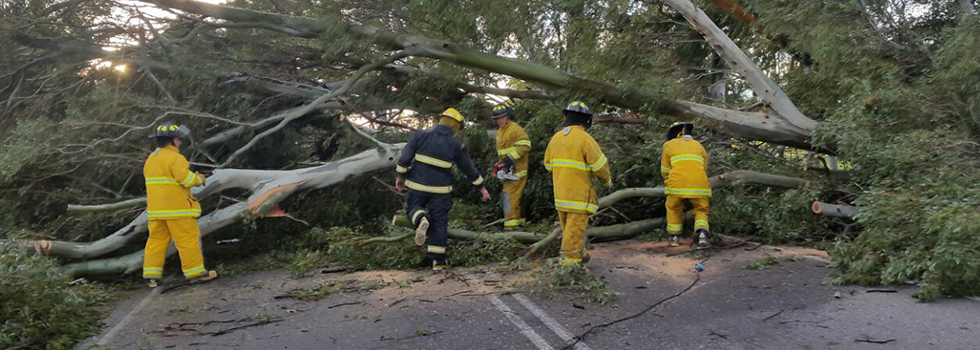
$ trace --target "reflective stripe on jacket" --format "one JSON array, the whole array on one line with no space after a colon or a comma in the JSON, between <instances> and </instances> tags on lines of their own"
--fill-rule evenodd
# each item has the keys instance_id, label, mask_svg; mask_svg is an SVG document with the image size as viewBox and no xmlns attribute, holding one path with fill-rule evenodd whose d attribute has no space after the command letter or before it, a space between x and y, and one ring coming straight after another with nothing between
<instances>
[{"instance_id":1,"label":"reflective stripe on jacket","mask_svg":"<svg viewBox=\"0 0 980 350\"><path fill-rule=\"evenodd\" d=\"M444 125L438 125L434 128L416 132L403 149L399 157L396 168L397 173L408 176L405 182L406 187L417 191L430 193L447 194L451 192L453 180L452 168L458 166L470 182L475 185L481 185L484 181L468 155L464 150L462 144L454 138L452 129Z\"/></svg>"},{"instance_id":2,"label":"reflective stripe on jacket","mask_svg":"<svg viewBox=\"0 0 980 350\"><path fill-rule=\"evenodd\" d=\"M597 177L603 184L611 185L611 174L607 159L596 142L585 130L582 126L574 125L565 128L554 135L547 148L544 159L544 165L548 171L552 173L555 203L557 211L595 213L598 209L598 199L591 182L593 176Z\"/></svg>"},{"instance_id":3,"label":"reflective stripe on jacket","mask_svg":"<svg viewBox=\"0 0 980 350\"><path fill-rule=\"evenodd\" d=\"M205 180L202 175L190 171L188 161L179 152L175 146L171 145L156 150L148 156L143 169L147 194L147 207L149 220L159 220L176 218L199 217L201 213L201 206L191 193L190 188L203 184Z\"/></svg>"},{"instance_id":4,"label":"reflective stripe on jacket","mask_svg":"<svg viewBox=\"0 0 980 350\"><path fill-rule=\"evenodd\" d=\"M684 198L711 197L711 189L706 172L708 164L708 156L703 146L689 135L685 135L665 142L663 147L661 167L661 173L665 180L665 194Z\"/></svg>"},{"instance_id":5,"label":"reflective stripe on jacket","mask_svg":"<svg viewBox=\"0 0 980 350\"><path fill-rule=\"evenodd\" d=\"M529 167L528 154L531 148L531 143L524 129L518 124L512 121L508 121L506 125L498 131L496 143L498 156L499 160L502 160L509 155L514 161L514 174L519 177L523 177L527 176L527 171Z\"/></svg>"}]
</instances>

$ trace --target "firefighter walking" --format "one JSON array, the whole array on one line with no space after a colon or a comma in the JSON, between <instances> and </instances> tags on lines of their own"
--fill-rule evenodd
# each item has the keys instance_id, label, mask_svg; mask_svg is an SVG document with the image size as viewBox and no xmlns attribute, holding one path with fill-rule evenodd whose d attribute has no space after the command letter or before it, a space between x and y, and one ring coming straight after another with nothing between
<instances>
[{"instance_id":1,"label":"firefighter walking","mask_svg":"<svg viewBox=\"0 0 980 350\"><path fill-rule=\"evenodd\" d=\"M518 124L511 119L511 109L504 105L497 105L492 110L492 117L498 127L496 142L498 162L495 166L496 176L502 183L502 194L501 199L504 215L504 231L514 230L523 226L526 222L522 209L521 202L528 178L528 157L531 147L531 143L525 130Z\"/></svg>"},{"instance_id":2,"label":"firefighter walking","mask_svg":"<svg viewBox=\"0 0 980 350\"><path fill-rule=\"evenodd\" d=\"M579 266L588 255L585 249L586 232L589 216L598 210L598 197L592 185L592 176L598 178L605 187L611 186L611 174L607 159L596 142L587 131L592 125L592 114L586 105L580 101L573 101L563 111L565 118L565 127L552 137L545 153L544 165L547 170L552 173L553 181L555 207L558 212L562 233L561 258L560 265L565 266Z\"/></svg>"},{"instance_id":3,"label":"firefighter walking","mask_svg":"<svg viewBox=\"0 0 980 350\"><path fill-rule=\"evenodd\" d=\"M679 236L682 232L685 209L685 201L690 203L695 217L694 229L698 239L698 245L703 248L709 246L709 226L708 219L711 188L706 172L708 164L708 154L700 143L693 139L693 124L687 123L675 123L668 129L667 140L663 146L661 166L661 172L665 182L665 186L667 217L667 231L670 237L671 246L679 246Z\"/></svg>"},{"instance_id":4,"label":"firefighter walking","mask_svg":"<svg viewBox=\"0 0 980 350\"><path fill-rule=\"evenodd\" d=\"M447 249L449 213L452 205L452 186L453 180L452 167L458 167L472 184L481 187L482 200L486 202L491 198L483 185L484 180L460 142L453 137L465 126L463 115L454 108L449 108L443 112L437 125L431 129L416 132L403 149L397 162L396 171L398 175L395 186L401 192L408 188L405 198L407 208L406 213L415 227L415 243L420 246L426 244L427 256L431 259L433 271L450 268Z\"/></svg>"},{"instance_id":5,"label":"firefighter walking","mask_svg":"<svg viewBox=\"0 0 980 350\"><path fill-rule=\"evenodd\" d=\"M200 232L197 221L201 213L201 207L190 191L192 187L204 185L206 180L203 175L190 171L188 161L179 152L179 147L191 131L185 126L166 123L157 127L153 135L156 141L157 147L147 158L143 170L146 187L149 237L145 246L143 268L143 276L151 287L156 287L163 274L166 253L172 238L178 251L183 275L188 279L196 282L211 280L218 276L216 271L210 271L205 268L200 242Z\"/></svg>"}]
</instances>

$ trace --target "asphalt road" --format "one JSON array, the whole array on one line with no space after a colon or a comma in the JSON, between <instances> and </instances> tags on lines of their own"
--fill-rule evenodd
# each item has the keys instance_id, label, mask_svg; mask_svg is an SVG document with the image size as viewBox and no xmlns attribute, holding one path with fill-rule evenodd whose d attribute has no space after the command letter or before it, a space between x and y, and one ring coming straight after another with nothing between
<instances>
[{"instance_id":1,"label":"asphalt road","mask_svg":"<svg viewBox=\"0 0 980 350\"><path fill-rule=\"evenodd\" d=\"M627 317L690 286L697 276L693 268L697 260L683 253L684 248L669 248L660 243L621 242L598 245L592 252L591 272L603 276L622 296L612 304L600 305L534 294L512 293L511 281L527 275L494 273L492 269L457 269L450 273L423 271L384 271L321 275L296 280L283 270L220 279L207 284L172 289L160 294L141 292L121 303L107 320L106 330L78 348L133 349L561 349L592 326ZM819 251L787 247L758 247L748 244L711 253L697 283L688 291L639 317L596 331L571 348L578 350L628 349L980 349L980 302L964 299L919 303L910 297L915 287L869 288L825 285L828 274L826 255ZM292 290L312 288L334 280L350 286L386 285L379 289L350 287L313 302L281 297ZM777 257L780 263L760 270L744 269L767 254Z\"/></svg>"}]
</instances>

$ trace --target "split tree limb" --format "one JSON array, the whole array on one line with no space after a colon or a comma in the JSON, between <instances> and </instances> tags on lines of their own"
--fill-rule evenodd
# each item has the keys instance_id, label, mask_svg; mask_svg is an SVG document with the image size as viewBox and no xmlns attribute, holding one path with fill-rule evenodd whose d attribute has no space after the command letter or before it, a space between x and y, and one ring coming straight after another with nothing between
<instances>
[{"instance_id":1,"label":"split tree limb","mask_svg":"<svg viewBox=\"0 0 980 350\"><path fill-rule=\"evenodd\" d=\"M230 206L201 217L198 221L203 235L236 222L245 216L254 214L250 208L255 208L257 214L264 214L259 210L263 206L276 205L288 196L282 194L282 186L297 184L287 195L300 190L318 189L334 185L349 178L388 168L394 167L395 159L403 144L391 145L389 153L372 149L344 159L315 167L284 171L232 169L218 169L209 177L206 186L192 188L192 194L200 200L229 189L248 189L252 194L247 201ZM28 242L30 246L43 245L42 253L54 256L75 259L90 259L108 254L143 236L147 231L147 217L145 211L130 223L104 238L96 241L83 243L58 241L48 241ZM132 261L123 259L122 261L106 262L89 262L93 269L85 268L79 271L89 271L124 272L123 266L132 266ZM273 197L270 193L279 195Z\"/></svg>"},{"instance_id":2,"label":"split tree limb","mask_svg":"<svg viewBox=\"0 0 980 350\"><path fill-rule=\"evenodd\" d=\"M816 214L831 217L849 218L852 219L858 212L857 207L846 205L838 205L814 201L811 207L812 211Z\"/></svg>"},{"instance_id":3,"label":"split tree limb","mask_svg":"<svg viewBox=\"0 0 980 350\"><path fill-rule=\"evenodd\" d=\"M816 128L817 122L802 114L781 88L764 73L706 14L689 0L663 0L668 4L683 15L694 28L702 34L714 50L728 62L749 84L755 93L773 109L778 115L803 132L808 133Z\"/></svg>"}]
</instances>

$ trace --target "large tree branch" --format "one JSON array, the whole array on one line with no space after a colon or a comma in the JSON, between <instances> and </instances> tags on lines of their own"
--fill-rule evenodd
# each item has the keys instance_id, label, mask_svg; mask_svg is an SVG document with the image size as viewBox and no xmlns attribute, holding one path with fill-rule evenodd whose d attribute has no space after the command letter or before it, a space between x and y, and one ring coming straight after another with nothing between
<instances>
[{"instance_id":1,"label":"large tree branch","mask_svg":"<svg viewBox=\"0 0 980 350\"><path fill-rule=\"evenodd\" d=\"M385 150L372 149L344 159L316 167L284 171L228 169L216 170L206 186L194 188L192 192L196 198L203 199L227 189L237 188L251 190L247 200L202 216L198 221L202 236L239 221L248 216L263 217L270 215L282 200L299 191L312 190L328 187L354 177L393 167L395 159L403 144L389 145ZM146 213L144 212L130 224L107 237L91 243L85 243L40 241L35 244L43 253L66 258L87 259L104 255L121 248L146 232ZM124 257L77 263L64 267L68 272L76 275L89 274L122 273L138 269L142 260L142 250Z\"/></svg>"},{"instance_id":2,"label":"large tree branch","mask_svg":"<svg viewBox=\"0 0 980 350\"><path fill-rule=\"evenodd\" d=\"M425 57L448 61L462 66L482 69L511 76L550 88L566 90L575 93L587 93L606 103L627 108L640 108L654 98L649 94L629 88L622 88L606 83L584 79L559 70L525 61L511 59L485 53L451 43L407 34L398 34L381 30L375 27L349 24L340 25L315 19L283 15L186 0L139 0L176 9L241 23L263 23L265 28L300 37L315 38L336 29L365 40L369 40L380 47L394 49L412 49L413 56ZM792 124L784 123L785 133L772 133L764 128L751 134L753 139L805 148L809 148L809 129L804 129ZM738 132L765 124L767 120L749 121L755 114L732 111L723 113L701 113L697 115L717 120L731 132ZM690 118L691 113L672 113L678 111L689 111L693 109L708 110L690 102L680 101L667 101L664 111L672 114L681 119Z\"/></svg>"},{"instance_id":3,"label":"large tree branch","mask_svg":"<svg viewBox=\"0 0 980 350\"><path fill-rule=\"evenodd\" d=\"M816 122L802 114L781 88L764 73L704 12L688 0L663 0L683 15L695 29L702 34L714 50L726 60L749 84L755 93L783 118L793 125L806 132L816 129Z\"/></svg>"},{"instance_id":4,"label":"large tree branch","mask_svg":"<svg viewBox=\"0 0 980 350\"><path fill-rule=\"evenodd\" d=\"M709 179L712 189L719 189L743 183L749 183L786 188L798 188L806 185L809 181L803 179L744 170L738 170L716 176ZM656 187L654 188L634 188L622 189L599 199L599 204L600 208L609 206L624 199L638 197L665 197L664 187Z\"/></svg>"},{"instance_id":5,"label":"large tree branch","mask_svg":"<svg viewBox=\"0 0 980 350\"><path fill-rule=\"evenodd\" d=\"M154 70L166 70L170 67L163 63L154 61L134 58L128 56L124 56L119 52L107 51L98 46L91 43L81 41L65 39L57 39L35 38L20 33L16 33L11 36L18 43L25 46L58 52L79 54L91 59L101 58L101 59L122 61L131 64Z\"/></svg>"}]
</instances>

